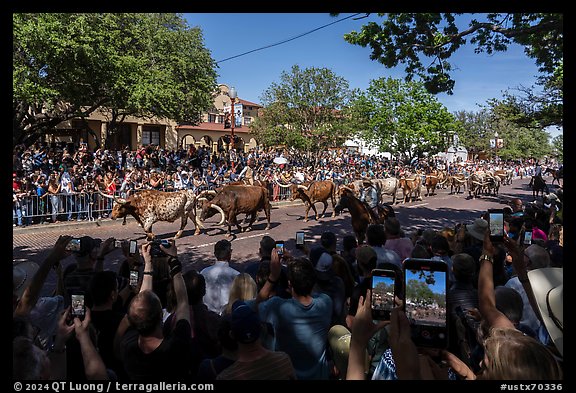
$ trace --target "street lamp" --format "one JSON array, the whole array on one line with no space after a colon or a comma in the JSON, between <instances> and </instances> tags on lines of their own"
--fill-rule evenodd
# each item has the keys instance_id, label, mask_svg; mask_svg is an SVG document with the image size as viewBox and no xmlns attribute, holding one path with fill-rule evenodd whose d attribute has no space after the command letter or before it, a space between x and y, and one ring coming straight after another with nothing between
<instances>
[{"instance_id":1,"label":"street lamp","mask_svg":"<svg viewBox=\"0 0 576 393\"><path fill-rule=\"evenodd\" d=\"M229 146L229 150L231 155L231 162L232 172L234 172L234 168L235 164L233 159L232 158L232 151L234 147L234 142L235 134L234 136L235 120L234 114L235 110L234 105L236 97L237 97L237 92L235 88L234 87L230 87L229 92L229 96L231 100L231 141Z\"/></svg>"},{"instance_id":2,"label":"street lamp","mask_svg":"<svg viewBox=\"0 0 576 393\"><path fill-rule=\"evenodd\" d=\"M495 160L497 163L498 159L498 136L499 136L497 131L494 132L495 140Z\"/></svg>"}]
</instances>

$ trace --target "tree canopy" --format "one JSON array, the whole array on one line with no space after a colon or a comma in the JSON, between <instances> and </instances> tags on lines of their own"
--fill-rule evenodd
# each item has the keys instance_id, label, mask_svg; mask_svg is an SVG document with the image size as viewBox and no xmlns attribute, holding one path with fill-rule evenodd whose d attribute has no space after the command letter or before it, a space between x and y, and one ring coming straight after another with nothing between
<instances>
[{"instance_id":1,"label":"tree canopy","mask_svg":"<svg viewBox=\"0 0 576 393\"><path fill-rule=\"evenodd\" d=\"M415 157L420 157L425 153L432 155L445 150L449 142L448 138L449 134L457 131L459 127L454 118L442 104L438 102L434 96L428 93L420 82L404 82L400 80L389 78L381 78L376 80L372 80L366 92L358 92L350 107L346 117L351 122L362 125L362 130L357 134L380 152L389 152L403 160L408 161Z\"/></svg>"},{"instance_id":2,"label":"tree canopy","mask_svg":"<svg viewBox=\"0 0 576 393\"><path fill-rule=\"evenodd\" d=\"M167 118L177 122L198 123L203 112L212 105L212 94L216 87L215 62L204 45L201 31L197 28L189 28L186 21L178 14L110 13L42 13L36 14L14 13L13 21L13 144L31 144L41 135L63 121L78 117L85 118L99 108L107 110L110 120L109 132L114 132L116 122L121 122L124 116Z\"/></svg>"},{"instance_id":3,"label":"tree canopy","mask_svg":"<svg viewBox=\"0 0 576 393\"><path fill-rule=\"evenodd\" d=\"M264 91L261 100L265 108L251 126L251 132L259 138L265 146L282 145L290 146L308 151L317 151L334 146L341 146L347 138L343 126L344 120L341 113L342 109L347 106L351 95L348 82L327 68L311 68L301 69L298 65L294 65L290 72L282 72L279 83L272 83L270 87Z\"/></svg>"},{"instance_id":4,"label":"tree canopy","mask_svg":"<svg viewBox=\"0 0 576 393\"><path fill-rule=\"evenodd\" d=\"M475 53L485 52L489 54L506 51L510 44L514 43L524 46L526 55L534 59L543 75L552 75L563 62L563 13L504 13L468 14L472 18L466 26L458 26L455 18L462 13L381 13L377 15L384 18L382 25L372 22L363 25L360 31L353 31L344 35L345 41L365 47L369 46L372 51L370 58L379 62L387 68L392 68L401 64L405 64L406 80L411 81L416 75L422 80L428 92L435 94L441 92L452 94L455 82L450 75L454 68L448 59L468 41L475 46Z\"/></svg>"}]
</instances>

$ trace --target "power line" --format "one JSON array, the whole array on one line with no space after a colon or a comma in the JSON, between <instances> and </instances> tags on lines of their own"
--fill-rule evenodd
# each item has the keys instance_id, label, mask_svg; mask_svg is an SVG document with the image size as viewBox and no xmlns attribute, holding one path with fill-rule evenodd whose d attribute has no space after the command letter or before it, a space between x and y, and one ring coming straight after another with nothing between
<instances>
[{"instance_id":1,"label":"power line","mask_svg":"<svg viewBox=\"0 0 576 393\"><path fill-rule=\"evenodd\" d=\"M314 32L320 30L329 26L354 17L359 15L362 13L358 13L335 21L319 27L307 32L303 33L291 38L272 44L267 45L259 48L242 53L216 62L216 64L229 60L243 56L254 52L269 48L297 39Z\"/></svg>"}]
</instances>

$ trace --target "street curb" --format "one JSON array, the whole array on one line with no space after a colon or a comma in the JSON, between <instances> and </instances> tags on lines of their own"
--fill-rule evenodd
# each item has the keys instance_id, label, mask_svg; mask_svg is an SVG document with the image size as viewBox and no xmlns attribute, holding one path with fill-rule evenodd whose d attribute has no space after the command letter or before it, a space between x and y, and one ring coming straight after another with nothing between
<instances>
[{"instance_id":1,"label":"street curb","mask_svg":"<svg viewBox=\"0 0 576 393\"><path fill-rule=\"evenodd\" d=\"M122 225L122 219L113 220L109 218L93 221L66 221L53 224L35 224L24 228L18 227L13 227L13 235L23 235L31 233L54 232L64 232L64 228L81 228L93 225L96 225L100 227L105 226L113 226ZM272 209L291 206L304 205L301 201L281 201L277 202L271 202ZM127 222L136 221L131 215L126 218Z\"/></svg>"}]
</instances>

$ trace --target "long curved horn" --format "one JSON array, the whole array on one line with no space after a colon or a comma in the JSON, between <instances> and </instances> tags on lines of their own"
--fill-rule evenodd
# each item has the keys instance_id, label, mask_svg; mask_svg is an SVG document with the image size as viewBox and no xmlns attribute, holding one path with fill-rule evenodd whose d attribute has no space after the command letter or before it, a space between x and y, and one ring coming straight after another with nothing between
<instances>
[{"instance_id":1,"label":"long curved horn","mask_svg":"<svg viewBox=\"0 0 576 393\"><path fill-rule=\"evenodd\" d=\"M285 188L289 188L292 186L290 185L286 185L282 184L276 180L275 179L276 184L277 184L281 187Z\"/></svg>"},{"instance_id":2,"label":"long curved horn","mask_svg":"<svg viewBox=\"0 0 576 393\"><path fill-rule=\"evenodd\" d=\"M307 191L307 190L310 188L303 185L299 185L301 184L297 185L298 190L299 189L302 189Z\"/></svg>"},{"instance_id":3,"label":"long curved horn","mask_svg":"<svg viewBox=\"0 0 576 393\"><path fill-rule=\"evenodd\" d=\"M209 207L213 208L218 211L221 215L221 221L216 225L221 225L224 223L225 219L225 213L222 208L215 204L211 204L211 206Z\"/></svg>"},{"instance_id":4,"label":"long curved horn","mask_svg":"<svg viewBox=\"0 0 576 393\"><path fill-rule=\"evenodd\" d=\"M208 199L204 197L198 197L200 198L196 198L197 203L198 202L203 201L207 201Z\"/></svg>"},{"instance_id":5,"label":"long curved horn","mask_svg":"<svg viewBox=\"0 0 576 393\"><path fill-rule=\"evenodd\" d=\"M98 189L98 193L103 196L107 198L112 199L116 202L120 204L125 204L127 203L126 199L121 198L103 193L100 189Z\"/></svg>"},{"instance_id":6,"label":"long curved horn","mask_svg":"<svg viewBox=\"0 0 576 393\"><path fill-rule=\"evenodd\" d=\"M197 214L194 214L194 221L197 227L200 228L205 229L204 225L202 223L199 219Z\"/></svg>"},{"instance_id":7,"label":"long curved horn","mask_svg":"<svg viewBox=\"0 0 576 393\"><path fill-rule=\"evenodd\" d=\"M212 192L215 196L216 194L217 193L213 190L204 190L202 191L196 195L196 198L199 198L206 194L212 194Z\"/></svg>"},{"instance_id":8,"label":"long curved horn","mask_svg":"<svg viewBox=\"0 0 576 393\"><path fill-rule=\"evenodd\" d=\"M340 189L345 189L350 191L354 193L355 190L347 186L343 185L342 186L341 184Z\"/></svg>"}]
</instances>

